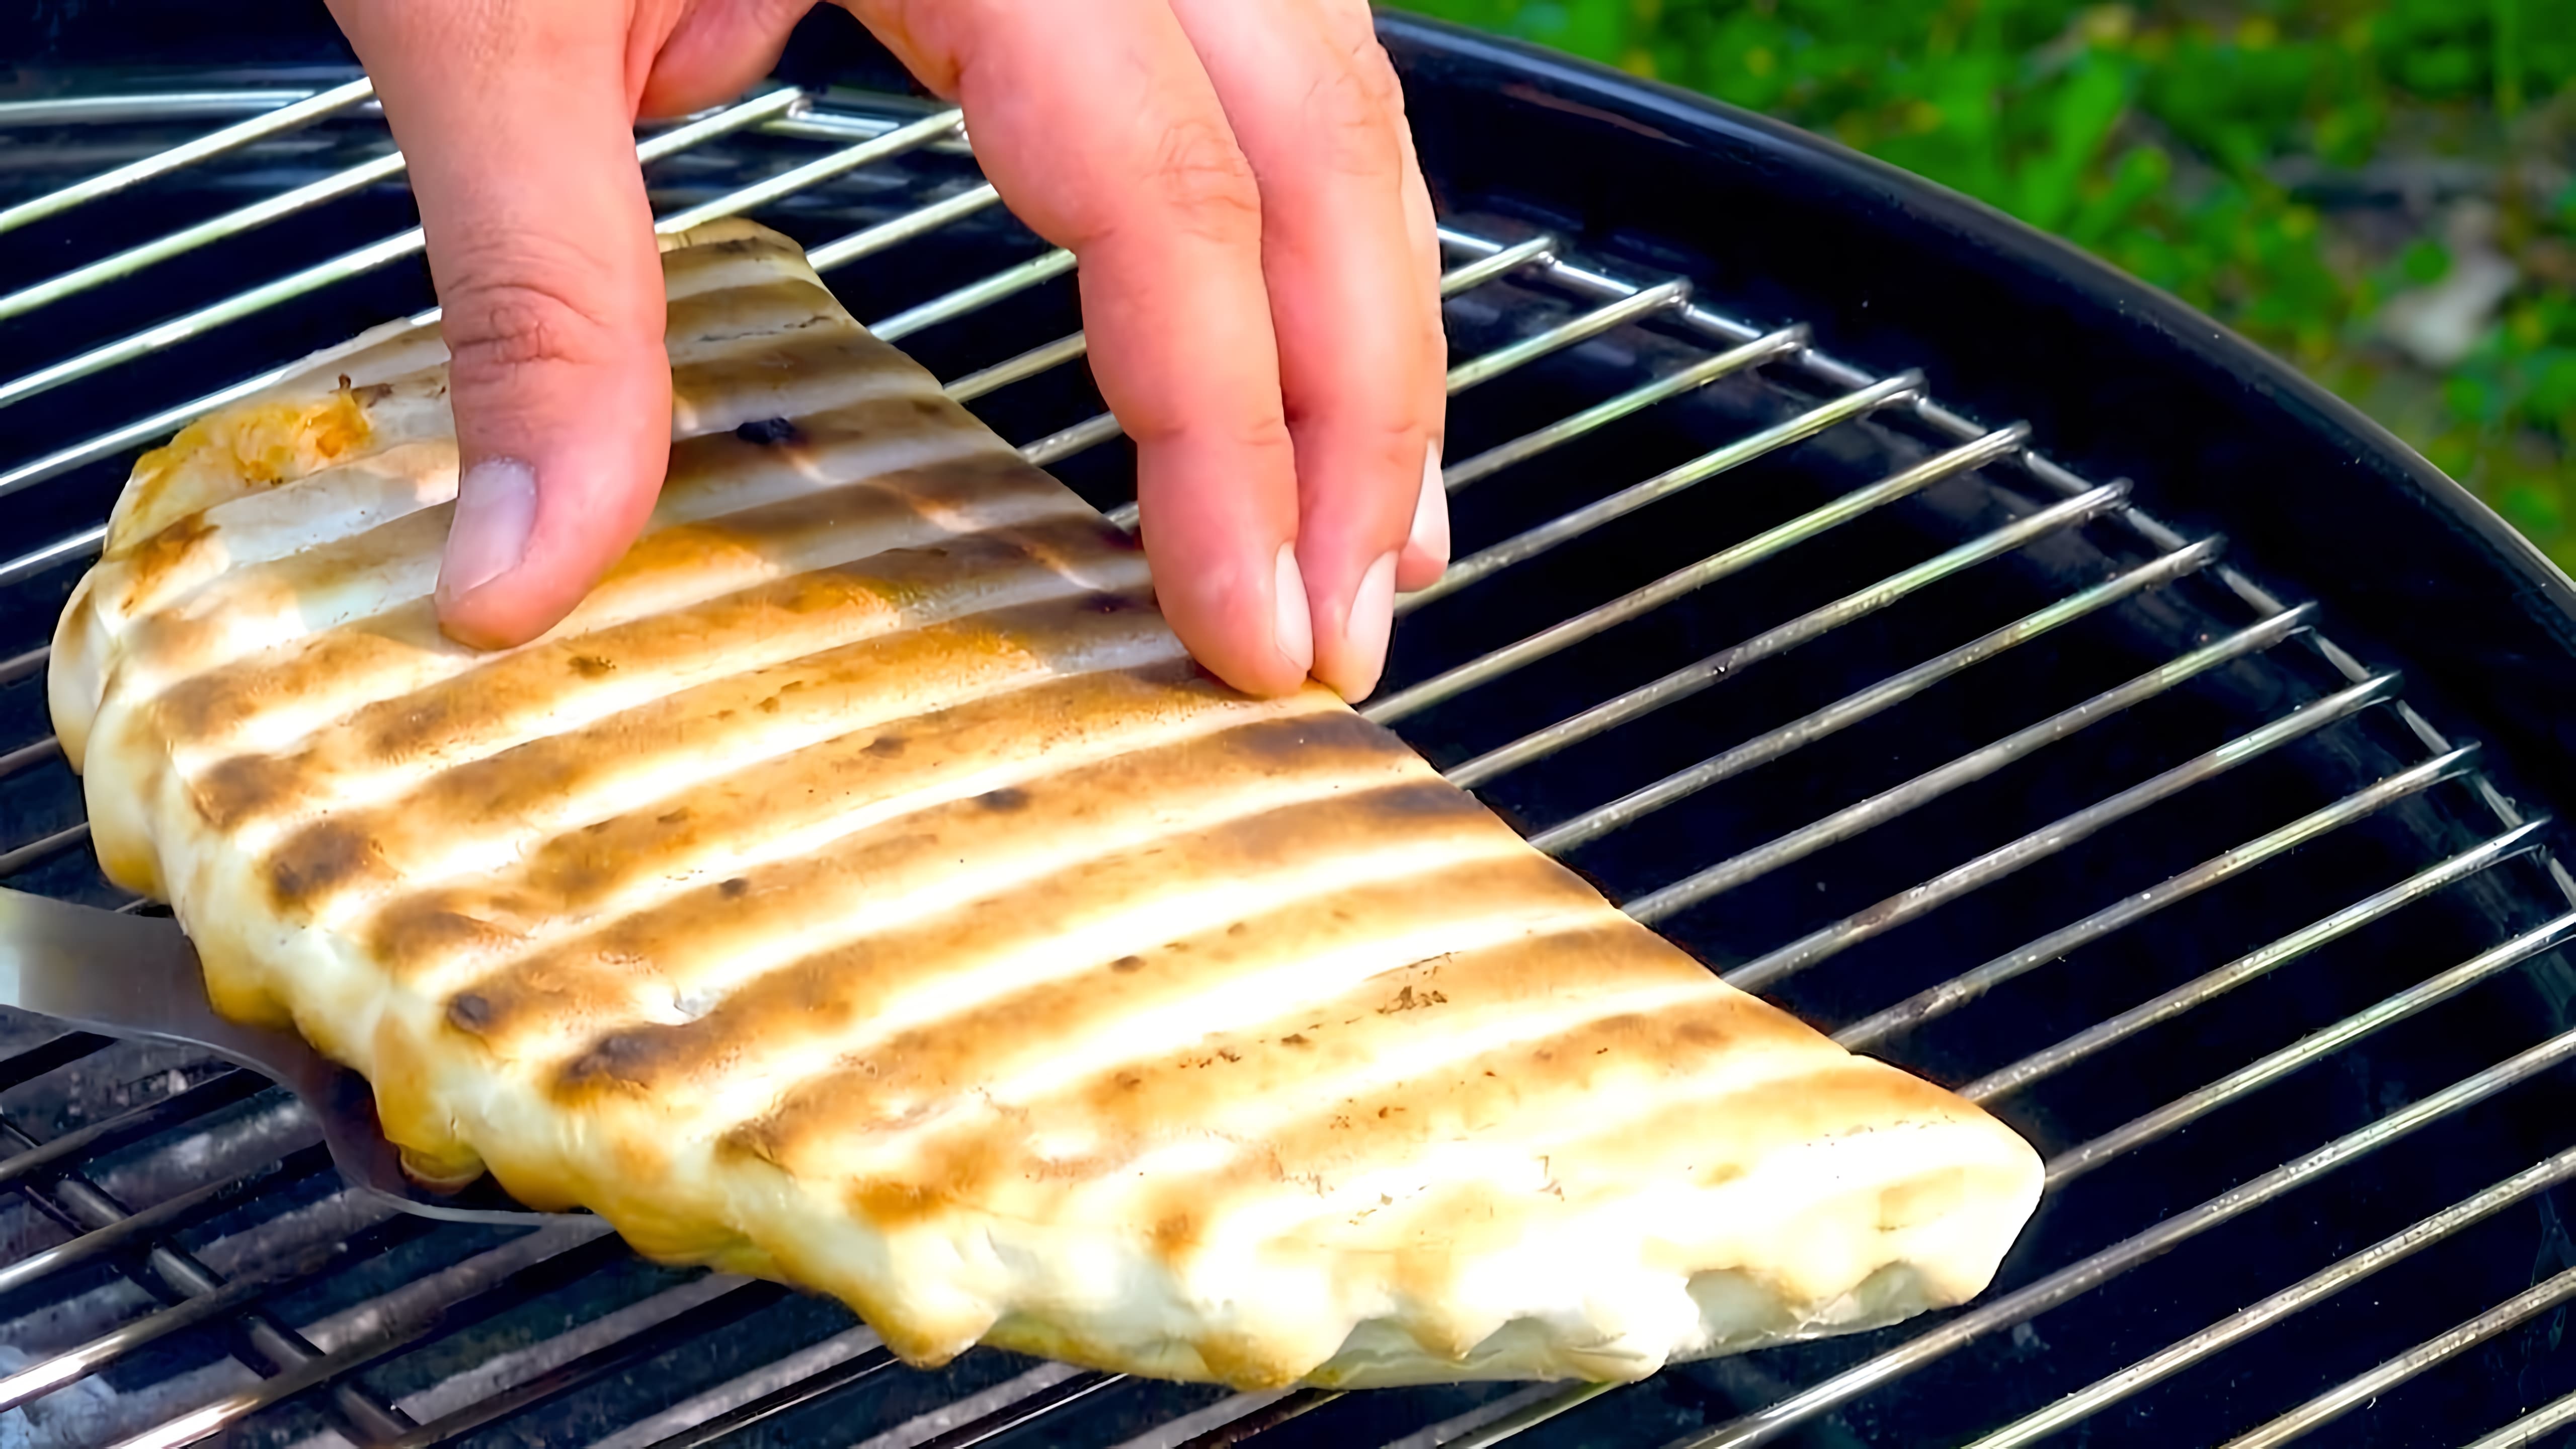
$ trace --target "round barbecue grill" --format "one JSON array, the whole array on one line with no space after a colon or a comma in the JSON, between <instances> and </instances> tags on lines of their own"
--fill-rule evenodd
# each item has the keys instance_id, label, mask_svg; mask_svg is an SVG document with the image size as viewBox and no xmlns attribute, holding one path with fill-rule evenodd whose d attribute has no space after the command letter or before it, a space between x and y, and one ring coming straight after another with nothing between
<instances>
[{"instance_id":1,"label":"round barbecue grill","mask_svg":"<svg viewBox=\"0 0 2576 1449\"><path fill-rule=\"evenodd\" d=\"M2560 1351L2576 1256L2561 1215L2576 1168L2575 882L2553 857L2576 717L2570 582L2467 495L2352 411L2189 310L1985 209L1782 126L1557 57L1391 16L1385 22L1445 227L1457 566L1405 609L1386 686L1366 711L1727 978L1991 1106L2049 1158L2049 1196L1984 1299L1881 1332L1671 1369L1646 1383L1251 1394L1132 1380L978 1350L935 1374L901 1368L848 1312L775 1286L645 1264L582 1217L534 1229L392 1216L344 1191L303 1111L261 1078L176 1049L106 1041L0 1011L0 1445L815 1445L1527 1445L2544 1444L2576 1425L2576 1348ZM1 53L49 56L0 108L0 885L135 911L97 872L43 705L44 642L135 454L309 350L432 302L398 156L320 9L92 0ZM1070 266L1000 208L957 126L836 13L807 22L774 81L729 108L639 135L660 215L751 214L796 236L856 314L924 361L998 430L1105 508L1129 498L1132 459L1083 368Z\"/></svg>"}]
</instances>

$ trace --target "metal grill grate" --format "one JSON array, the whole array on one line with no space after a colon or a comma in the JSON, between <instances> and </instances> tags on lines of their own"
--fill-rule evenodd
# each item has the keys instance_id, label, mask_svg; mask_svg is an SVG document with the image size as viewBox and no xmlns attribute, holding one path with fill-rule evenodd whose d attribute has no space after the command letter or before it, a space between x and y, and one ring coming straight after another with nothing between
<instances>
[{"instance_id":1,"label":"metal grill grate","mask_svg":"<svg viewBox=\"0 0 2576 1449\"><path fill-rule=\"evenodd\" d=\"M2575 995L2558 952L2576 928L2576 885L2475 758L2292 605L2131 499L1934 400L1919 373L1880 378L1834 359L1799 326L1757 326L1712 308L1692 278L1624 274L1507 215L1447 217L1458 564L1406 605L1387 692L1366 709L1737 983L1992 1104L2049 1152L2050 1199L1993 1293L1967 1310L1868 1336L1675 1370L1646 1385L1224 1395L976 1352L936 1375L909 1372L840 1310L757 1282L650 1268L580 1220L529 1232L374 1218L342 1197L300 1109L247 1073L0 1016L1 1438L13 1443L597 1442L619 1449L761 1441L960 1447L1004 1440L1111 1444L1584 1442L2025 1444L2082 1422L2124 1442L2282 1444L2470 1363L2576 1296L2576 1267L2500 1295L2464 1270L2465 1312L2419 1285L2367 1312L2345 1289L2476 1238L2576 1174L2562 1113L2516 1089L2576 1056L2576 1035L2453 1031L2404 1073L2372 1051L2488 1008L2479 990L2520 972ZM362 81L324 91L117 96L0 109L0 128L116 128L192 115L246 120L0 210L0 235L113 213L71 250L0 249L9 356L51 358L0 382L1 587L0 792L0 879L105 904L68 772L42 726L40 645L132 452L281 373L188 397L185 380L289 359L425 296L416 228L298 262L400 179ZM1105 507L1125 497L1130 462L1068 336L1071 259L1018 231L974 170L954 112L780 89L641 139L666 229L751 211L808 241L817 268L1025 450ZM2473 1423L2428 1411L2449 1442L2522 1443L2576 1420L2576 1382L2534 1381ZM224 167L234 201L169 231L153 189ZM262 148L321 136L342 166L277 187ZM2358 1117L2316 1083L2378 1070ZM2123 1275L2169 1253L2188 1289ZM147 415L88 433L96 409Z\"/></svg>"}]
</instances>

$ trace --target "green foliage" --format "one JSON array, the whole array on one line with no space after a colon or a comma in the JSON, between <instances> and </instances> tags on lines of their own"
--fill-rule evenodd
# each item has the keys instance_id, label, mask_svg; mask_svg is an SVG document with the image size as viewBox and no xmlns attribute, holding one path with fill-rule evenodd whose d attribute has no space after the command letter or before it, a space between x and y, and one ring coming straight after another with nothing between
<instances>
[{"instance_id":1,"label":"green foliage","mask_svg":"<svg viewBox=\"0 0 2576 1449\"><path fill-rule=\"evenodd\" d=\"M2117 6L2066 0L1403 0L1416 10L1553 45L1815 128L2065 236L2219 317L2375 411L2563 560L2576 557L2576 184L2549 206L2528 204L2517 158L2576 154L2576 0L2156 0ZM2391 295L2439 282L2453 261L2430 215L2392 237L2384 199L2372 208L2300 188L2318 175L2348 174L2389 162L2475 161L2497 170L2501 249L2520 266L2523 280L2470 355L2436 376L2379 343L2375 323Z\"/></svg>"}]
</instances>

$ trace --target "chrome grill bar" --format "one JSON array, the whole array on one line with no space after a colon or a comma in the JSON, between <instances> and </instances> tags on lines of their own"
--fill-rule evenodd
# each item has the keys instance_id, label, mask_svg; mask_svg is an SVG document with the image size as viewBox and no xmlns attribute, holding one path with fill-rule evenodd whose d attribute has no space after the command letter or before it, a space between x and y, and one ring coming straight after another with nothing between
<instances>
[{"instance_id":1,"label":"chrome grill bar","mask_svg":"<svg viewBox=\"0 0 2576 1449\"><path fill-rule=\"evenodd\" d=\"M1461 785L1477 785L1708 688L1757 661L1777 655L1963 571L2006 554L2050 533L2088 521L2116 507L2126 493L2125 485L2113 484L2032 514L1701 661L1472 760L1448 772ZM1532 638L1564 646L1625 620L1633 595L1578 617ZM1491 680L1526 660L1497 654L1429 682L1450 684L1438 697L1444 699ZM1397 693L1364 714L1382 724L1439 701L1415 693L1429 685Z\"/></svg>"},{"instance_id":2,"label":"chrome grill bar","mask_svg":"<svg viewBox=\"0 0 2576 1449\"><path fill-rule=\"evenodd\" d=\"M206 245L254 230L267 224L403 174L407 163L398 151L349 168L322 179L179 230L0 297L0 320L23 315Z\"/></svg>"},{"instance_id":3,"label":"chrome grill bar","mask_svg":"<svg viewBox=\"0 0 2576 1449\"><path fill-rule=\"evenodd\" d=\"M1075 270L1075 259L1069 251L1054 249L995 275L871 324L871 329L881 340L892 342L938 324L958 318Z\"/></svg>"},{"instance_id":4,"label":"chrome grill bar","mask_svg":"<svg viewBox=\"0 0 2576 1449\"><path fill-rule=\"evenodd\" d=\"M73 96L0 103L0 128L110 124L260 114L310 98L319 92L311 89L237 89L154 92L100 96Z\"/></svg>"},{"instance_id":5,"label":"chrome grill bar","mask_svg":"<svg viewBox=\"0 0 2576 1449\"><path fill-rule=\"evenodd\" d=\"M1087 333L1078 331L946 384L946 391L953 400L965 402L1087 356ZM1440 291L1446 297L1507 272L1522 259L1543 252L1543 245L1523 244L1518 258L1507 252L1443 274ZM1038 261L1050 262L1056 257L1065 258L1063 266L1046 274L1071 269L1072 254L1060 250ZM1593 329L1595 333L1616 325L1625 318L1613 318ZM884 323L872 330L891 341ZM1095 428L1102 421L1097 416L1081 426ZM1599 314L1579 320L1586 325L1594 322ZM1451 387L1453 392L1460 386L1453 372ZM1490 354L1472 368L1499 354Z\"/></svg>"},{"instance_id":6,"label":"chrome grill bar","mask_svg":"<svg viewBox=\"0 0 2576 1449\"><path fill-rule=\"evenodd\" d=\"M2003 956L1953 978L1836 1033L1836 1042L1857 1051L1939 1018L1984 996L1990 990L2185 898L2216 885L2441 782L2467 774L2474 745L2433 758L2246 843Z\"/></svg>"},{"instance_id":7,"label":"chrome grill bar","mask_svg":"<svg viewBox=\"0 0 2576 1449\"><path fill-rule=\"evenodd\" d=\"M891 1351L879 1346L827 1366L816 1373L654 1443L649 1449L698 1449L851 1385L899 1368L901 1363Z\"/></svg>"},{"instance_id":8,"label":"chrome grill bar","mask_svg":"<svg viewBox=\"0 0 2576 1449\"><path fill-rule=\"evenodd\" d=\"M1453 396L1621 326L1679 305L1688 295L1689 283L1677 279L1639 292L1453 367L1447 375L1447 391ZM1121 435L1122 428L1113 415L1102 413L1022 448L1024 458L1044 467ZM1503 254L1498 252L1470 265L1444 274L1441 290L1445 297L1509 268L1498 266ZM1544 257L1546 248L1525 242L1534 257ZM1112 515L1123 526L1132 527L1132 520Z\"/></svg>"},{"instance_id":9,"label":"chrome grill bar","mask_svg":"<svg viewBox=\"0 0 2576 1449\"><path fill-rule=\"evenodd\" d=\"M2075 812L1732 971L1726 977L1741 989L1756 990L1909 921L1953 899L2057 853L2108 826L2387 698L2395 683L2386 677L2350 688L2253 731L2085 809ZM2295 616L2285 614L2124 686L2142 700L2177 682L2168 675L2189 667L2194 674L2265 645L2255 635ZM1990 759L2029 739L2028 752L2064 736L2055 729L2084 705L1985 751ZM1887 810L1909 809L1944 791L1952 782L1925 776L1895 792ZM1963 776L1976 779L2004 761L1980 771L1986 761L1972 755L1956 764ZM2107 710L2124 710L2134 701L2105 698ZM1742 869L1776 868L1776 862L1750 862ZM2079 717L2063 728L2080 729L2092 720ZM2425 775L2421 783L2430 785L2439 772ZM1691 894L1689 904L1715 891Z\"/></svg>"},{"instance_id":10,"label":"chrome grill bar","mask_svg":"<svg viewBox=\"0 0 2576 1449\"><path fill-rule=\"evenodd\" d=\"M71 562L94 556L102 549L107 531L106 526L101 524L74 534L14 559L0 563L0 588L19 583Z\"/></svg>"},{"instance_id":11,"label":"chrome grill bar","mask_svg":"<svg viewBox=\"0 0 2576 1449\"><path fill-rule=\"evenodd\" d=\"M2052 1158L2047 1166L2050 1185L2061 1185L2118 1156L2159 1139L2388 1026L2401 1022L2576 937L2576 913L2570 913L2389 997L2126 1124Z\"/></svg>"},{"instance_id":12,"label":"chrome grill bar","mask_svg":"<svg viewBox=\"0 0 2576 1449\"><path fill-rule=\"evenodd\" d=\"M2576 1393L2572 1393L2525 1415L2492 1433L2481 1437L2464 1449L2529 1449L2544 1442L2545 1436L2576 1421Z\"/></svg>"},{"instance_id":13,"label":"chrome grill bar","mask_svg":"<svg viewBox=\"0 0 2576 1449\"><path fill-rule=\"evenodd\" d=\"M2110 606L2198 571L2219 554L2220 542L2212 539L2177 551L2051 605L1680 772L1530 837L1534 846L1558 854L1603 837L1629 823L1710 786L1777 759L1874 716L1975 665Z\"/></svg>"},{"instance_id":14,"label":"chrome grill bar","mask_svg":"<svg viewBox=\"0 0 2576 1449\"><path fill-rule=\"evenodd\" d=\"M1438 581L1398 602L1399 614L1427 605L1675 494L1911 395L1920 384L1919 375L1909 374L1864 388L1582 507L1453 564ZM1983 444L1960 449L1810 513L1741 546L1746 563L1820 533L1877 506L1908 495L1956 473L1968 471L2018 445L2018 435L2007 430ZM1745 564L1732 561L1722 572L1712 560L1707 578L1670 586L1677 590L1695 587ZM1746 365L1763 355L1758 343L1738 352Z\"/></svg>"},{"instance_id":15,"label":"chrome grill bar","mask_svg":"<svg viewBox=\"0 0 2576 1449\"><path fill-rule=\"evenodd\" d=\"M1638 291L1633 295L1487 353L1470 362L1454 366L1447 375L1447 388L1452 397L1592 338L1682 303L1689 297L1690 283L1677 279Z\"/></svg>"},{"instance_id":16,"label":"chrome grill bar","mask_svg":"<svg viewBox=\"0 0 2576 1449\"><path fill-rule=\"evenodd\" d=\"M373 98L372 82L362 78L285 105L58 190L0 210L0 233L9 232L266 138L311 124Z\"/></svg>"},{"instance_id":17,"label":"chrome grill bar","mask_svg":"<svg viewBox=\"0 0 2576 1449\"><path fill-rule=\"evenodd\" d=\"M29 1204L82 1236L112 1232L137 1217L78 1171L51 1172L50 1194L19 1188ZM138 1229L116 1235L116 1245L142 1237L140 1260L152 1277L183 1298L200 1298L221 1292L226 1281L194 1256L167 1242L149 1242L150 1232ZM235 1319L250 1347L280 1373L291 1373L321 1361L322 1357L311 1341L261 1308L240 1311ZM386 1438L411 1426L408 1417L376 1399L357 1383L336 1383L331 1390L334 1403L362 1432ZM9 1147L14 1155L38 1150L41 1144L0 1117L0 1146ZM129 1266L126 1275L151 1292ZM166 1222L185 1213L166 1213L155 1222ZM313 1165L329 1171L326 1155Z\"/></svg>"},{"instance_id":18,"label":"chrome grill bar","mask_svg":"<svg viewBox=\"0 0 2576 1449\"><path fill-rule=\"evenodd\" d=\"M1974 1442L1968 1449L2014 1449L2040 1440L2318 1302L2537 1193L2576 1177L2576 1149L2558 1154L2416 1223L2090 1386Z\"/></svg>"},{"instance_id":19,"label":"chrome grill bar","mask_svg":"<svg viewBox=\"0 0 2576 1449\"><path fill-rule=\"evenodd\" d=\"M656 232L671 235L778 200L870 164L898 156L959 132L963 123L962 112L949 110L821 157L702 205L656 220ZM770 99L787 96L777 107L782 111L802 95L791 90L772 93Z\"/></svg>"},{"instance_id":20,"label":"chrome grill bar","mask_svg":"<svg viewBox=\"0 0 2576 1449\"><path fill-rule=\"evenodd\" d=\"M241 1391L224 1396L120 1442L116 1449L173 1449L213 1435L259 1409L332 1382L438 1331L442 1326L472 1320L513 1307L609 1265L624 1252L620 1241L604 1234L524 1267L465 1299L424 1316L395 1321L380 1332L329 1354L315 1355ZM396 1439L418 1427L404 1418L377 1432L379 1441Z\"/></svg>"},{"instance_id":21,"label":"chrome grill bar","mask_svg":"<svg viewBox=\"0 0 2576 1449\"><path fill-rule=\"evenodd\" d=\"M1445 468L1443 472L1444 488L1454 494L1476 481L1668 400L1750 367L1780 358L1805 346L1808 334L1804 325L1796 325L1709 358Z\"/></svg>"},{"instance_id":22,"label":"chrome grill bar","mask_svg":"<svg viewBox=\"0 0 2576 1449\"><path fill-rule=\"evenodd\" d=\"M1077 332L946 384L944 390L951 399L963 403L1084 356L1087 350L1087 333Z\"/></svg>"},{"instance_id":23,"label":"chrome grill bar","mask_svg":"<svg viewBox=\"0 0 2576 1449\"><path fill-rule=\"evenodd\" d=\"M40 646L26 652L0 661L0 685L11 683L31 675L44 668L50 652L49 646Z\"/></svg>"},{"instance_id":24,"label":"chrome grill bar","mask_svg":"<svg viewBox=\"0 0 2576 1449\"><path fill-rule=\"evenodd\" d=\"M0 780L32 767L50 762L61 754L59 741L50 735L41 741L0 754Z\"/></svg>"},{"instance_id":25,"label":"chrome grill bar","mask_svg":"<svg viewBox=\"0 0 2576 1449\"><path fill-rule=\"evenodd\" d=\"M2296 630L2298 616L2284 615L2247 628L2075 705L1987 746L1661 889L1631 906L1640 919L1652 921L1715 896L1933 801L2226 663L2269 648ZM2259 729L2093 808L2113 807L2100 821L2117 818L2364 707L2389 691L2394 679L2361 686ZM1728 974L1729 983L1749 992L1769 984L1816 957L1820 937L1845 938L1864 928L1852 917L1776 956ZM2030 859L2069 828L2063 822L1959 869L1980 882ZM1938 882L1918 891L1940 890Z\"/></svg>"},{"instance_id":26,"label":"chrome grill bar","mask_svg":"<svg viewBox=\"0 0 2576 1449\"><path fill-rule=\"evenodd\" d=\"M2544 819L2527 822L2214 970L1961 1088L1960 1095L1979 1102L2022 1088L2151 1027L2181 1016L2213 999L2514 854L2535 848L2537 832L2548 822Z\"/></svg>"},{"instance_id":27,"label":"chrome grill bar","mask_svg":"<svg viewBox=\"0 0 2576 1449\"><path fill-rule=\"evenodd\" d=\"M0 408L11 406L55 388L194 338L232 321L363 274L422 250L423 232L415 227L109 343L0 384ZM797 91L785 88L731 108L716 116L648 139L637 146L639 161L649 163L742 128L783 110L800 97ZM881 140L851 148L843 157L884 145ZM849 164L856 165L879 157L873 153ZM739 195L763 191L756 186Z\"/></svg>"},{"instance_id":28,"label":"chrome grill bar","mask_svg":"<svg viewBox=\"0 0 2576 1449\"><path fill-rule=\"evenodd\" d=\"M2442 1362L2480 1344L2536 1314L2576 1299L2576 1268L2569 1268L2518 1294L2477 1317L2419 1345L2378 1368L2354 1378L2256 1430L2229 1442L2224 1449L2268 1449L2293 1441Z\"/></svg>"},{"instance_id":29,"label":"chrome grill bar","mask_svg":"<svg viewBox=\"0 0 2576 1449\"><path fill-rule=\"evenodd\" d=\"M1674 1449L1744 1449L1771 1442L1817 1416L2000 1329L2006 1329L2066 1303L2178 1245L2354 1161L2576 1057L2576 1031L2568 1031L2482 1071L2096 1253L1950 1319L1904 1343L1758 1411L1684 1441Z\"/></svg>"},{"instance_id":30,"label":"chrome grill bar","mask_svg":"<svg viewBox=\"0 0 2576 1449\"><path fill-rule=\"evenodd\" d=\"M0 879L19 873L85 844L90 839L90 828L86 821L6 851L0 851Z\"/></svg>"}]
</instances>

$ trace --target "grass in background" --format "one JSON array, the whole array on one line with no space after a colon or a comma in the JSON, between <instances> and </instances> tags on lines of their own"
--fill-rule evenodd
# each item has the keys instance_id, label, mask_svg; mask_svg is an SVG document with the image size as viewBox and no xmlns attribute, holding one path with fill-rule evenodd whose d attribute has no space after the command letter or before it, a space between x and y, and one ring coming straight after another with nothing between
<instances>
[{"instance_id":1,"label":"grass in background","mask_svg":"<svg viewBox=\"0 0 2576 1449\"><path fill-rule=\"evenodd\" d=\"M2576 0L2159 0L2124 6L2054 0L1398 0L1415 10L1560 47L1817 129L2064 236L2221 318L2370 411L2495 506L2564 565L2576 566L2576 15Z\"/></svg>"}]
</instances>

